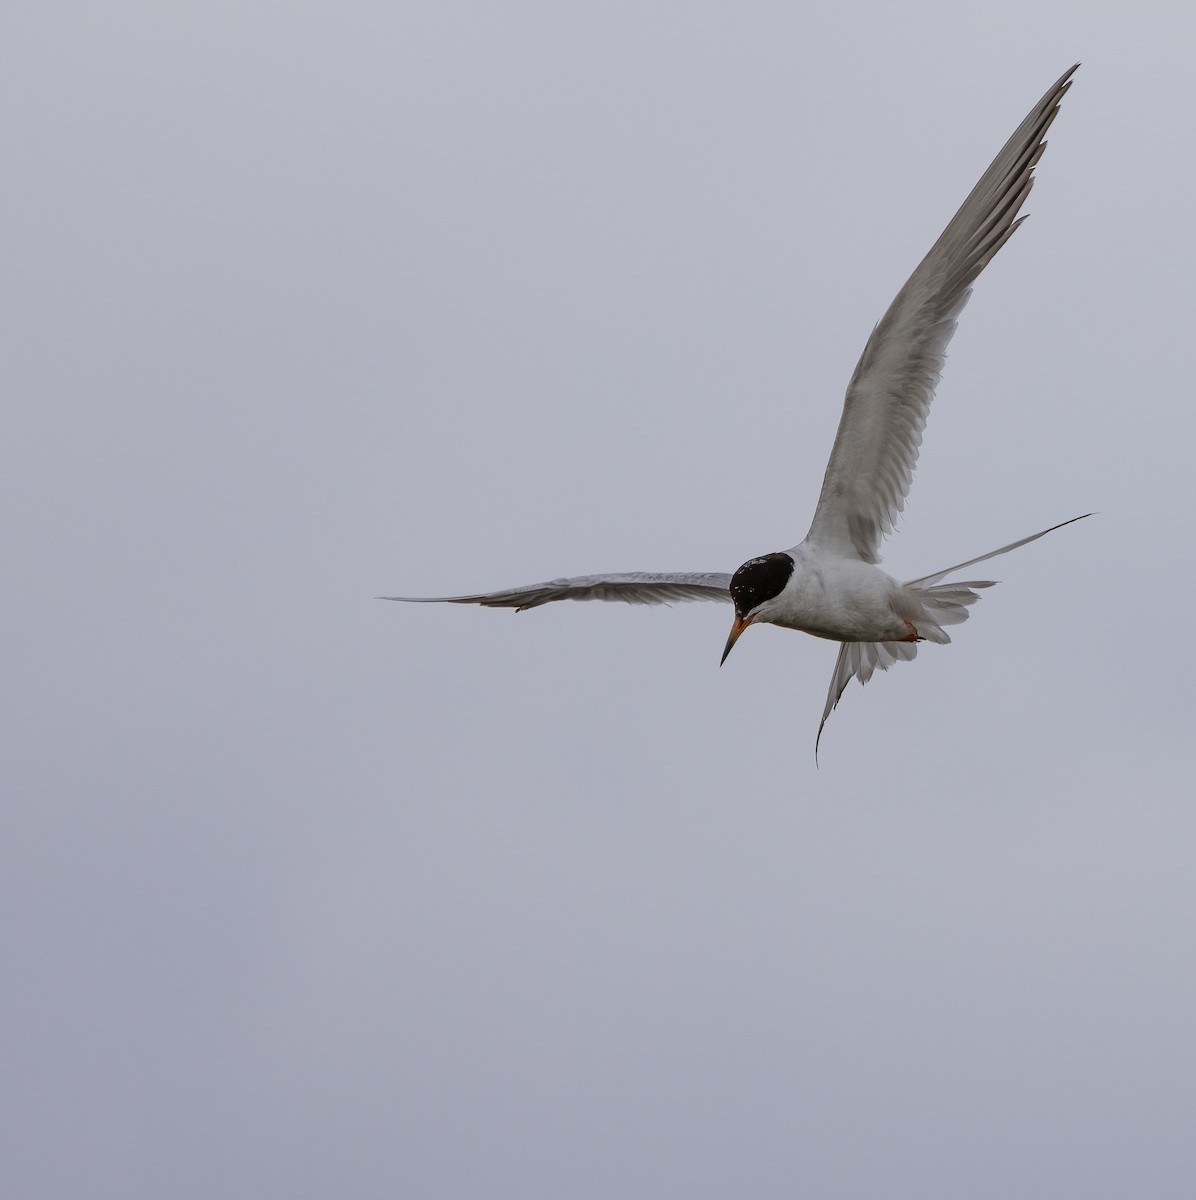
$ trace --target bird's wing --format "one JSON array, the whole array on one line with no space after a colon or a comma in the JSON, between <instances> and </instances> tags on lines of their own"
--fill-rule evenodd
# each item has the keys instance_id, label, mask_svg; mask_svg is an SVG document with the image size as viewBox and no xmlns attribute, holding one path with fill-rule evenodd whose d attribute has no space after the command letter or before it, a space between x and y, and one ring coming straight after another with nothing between
<instances>
[{"instance_id":1,"label":"bird's wing","mask_svg":"<svg viewBox=\"0 0 1196 1200\"><path fill-rule=\"evenodd\" d=\"M1053 85L1013 134L888 309L868 341L847 390L844 407L808 540L820 547L870 563L877 563L880 542L892 529L910 488L928 411L943 366L945 351L975 279L1024 219L1017 216L1032 187L1034 169L1045 148L1044 138L1077 67L1073 67Z\"/></svg>"},{"instance_id":2,"label":"bird's wing","mask_svg":"<svg viewBox=\"0 0 1196 1200\"><path fill-rule=\"evenodd\" d=\"M731 602L729 587L731 575L727 573L662 573L633 572L565 578L488 593L449 597L379 597L388 600L466 604L522 610L561 600L595 600L618 601L635 604L658 604L702 600Z\"/></svg>"}]
</instances>

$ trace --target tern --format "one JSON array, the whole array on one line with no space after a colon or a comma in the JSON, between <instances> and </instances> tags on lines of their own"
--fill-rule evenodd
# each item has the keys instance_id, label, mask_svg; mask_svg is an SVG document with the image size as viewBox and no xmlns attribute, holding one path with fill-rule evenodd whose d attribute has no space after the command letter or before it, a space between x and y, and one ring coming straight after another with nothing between
<instances>
[{"instance_id":1,"label":"tern","mask_svg":"<svg viewBox=\"0 0 1196 1200\"><path fill-rule=\"evenodd\" d=\"M965 621L981 590L994 586L993 580L946 581L948 576L1026 545L1089 514L1066 521L949 568L901 583L879 568L881 541L893 532L911 485L923 432L948 345L978 276L1024 220L1019 214L1031 190L1047 133L1078 64L1055 82L1011 136L874 328L847 388L842 414L809 533L796 547L751 558L732 574L631 572L563 578L502 591L450 597L381 597L390 600L463 604L523 610L560 600L603 600L647 604L702 600L732 603L735 613L720 665L749 625L769 623L841 643L815 742L815 756L827 720L853 677L864 683L897 662L913 660L920 642L949 643L945 628Z\"/></svg>"}]
</instances>

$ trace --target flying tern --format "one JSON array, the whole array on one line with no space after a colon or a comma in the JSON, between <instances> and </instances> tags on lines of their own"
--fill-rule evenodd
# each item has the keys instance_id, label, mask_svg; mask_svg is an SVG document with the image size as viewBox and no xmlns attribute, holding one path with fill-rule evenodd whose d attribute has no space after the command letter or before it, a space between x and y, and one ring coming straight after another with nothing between
<instances>
[{"instance_id":1,"label":"flying tern","mask_svg":"<svg viewBox=\"0 0 1196 1200\"><path fill-rule=\"evenodd\" d=\"M955 573L1025 545L1083 517L1076 517L949 568L901 583L879 568L881 541L892 532L910 488L929 408L944 364L945 351L978 276L1026 217L1018 215L1031 189L1048 132L1079 63L1053 85L1020 124L874 328L848 386L843 411L810 530L796 547L751 558L734 572L665 573L639 572L578 576L480 594L446 597L383 597L392 600L480 605L521 611L559 600L603 600L642 604L702 600L732 603L735 613L721 662L750 624L770 623L841 643L815 743L815 754L826 722L853 676L865 684L875 672L915 657L919 642L949 643L945 627L961 623L992 580L946 581Z\"/></svg>"}]
</instances>

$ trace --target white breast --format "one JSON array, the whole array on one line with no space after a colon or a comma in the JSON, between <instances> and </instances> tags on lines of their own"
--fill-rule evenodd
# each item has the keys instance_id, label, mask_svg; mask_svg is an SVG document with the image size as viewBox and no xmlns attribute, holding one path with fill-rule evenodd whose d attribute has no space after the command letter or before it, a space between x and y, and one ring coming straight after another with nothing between
<instances>
[{"instance_id":1,"label":"white breast","mask_svg":"<svg viewBox=\"0 0 1196 1200\"><path fill-rule=\"evenodd\" d=\"M840 641L882 641L901 640L909 635L905 621L902 585L876 566L859 561L826 554L804 543L791 552L795 563L794 572L782 593L761 608L759 619L828 639Z\"/></svg>"}]
</instances>

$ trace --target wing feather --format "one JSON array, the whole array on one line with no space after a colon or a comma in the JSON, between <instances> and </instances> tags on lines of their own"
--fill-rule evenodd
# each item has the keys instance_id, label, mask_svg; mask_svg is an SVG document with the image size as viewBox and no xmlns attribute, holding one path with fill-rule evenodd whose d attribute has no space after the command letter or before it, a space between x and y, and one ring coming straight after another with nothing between
<instances>
[{"instance_id":1,"label":"wing feather","mask_svg":"<svg viewBox=\"0 0 1196 1200\"><path fill-rule=\"evenodd\" d=\"M406 602L472 604L500 608L530 609L550 602L565 600L593 600L616 601L635 604L667 604L675 602L702 601L732 602L729 590L730 573L662 573L632 572L617 574L593 575L565 578L488 593L448 597L412 597L390 596L379 598Z\"/></svg>"},{"instance_id":2,"label":"wing feather","mask_svg":"<svg viewBox=\"0 0 1196 1200\"><path fill-rule=\"evenodd\" d=\"M878 563L880 542L892 530L908 494L931 401L944 364L945 351L977 277L1025 218L1017 216L1031 189L1034 169L1045 148L1044 136L1054 119L1078 63L1053 85L1016 130L889 307L869 339L849 385L843 411L808 540L817 546L870 563Z\"/></svg>"}]
</instances>

